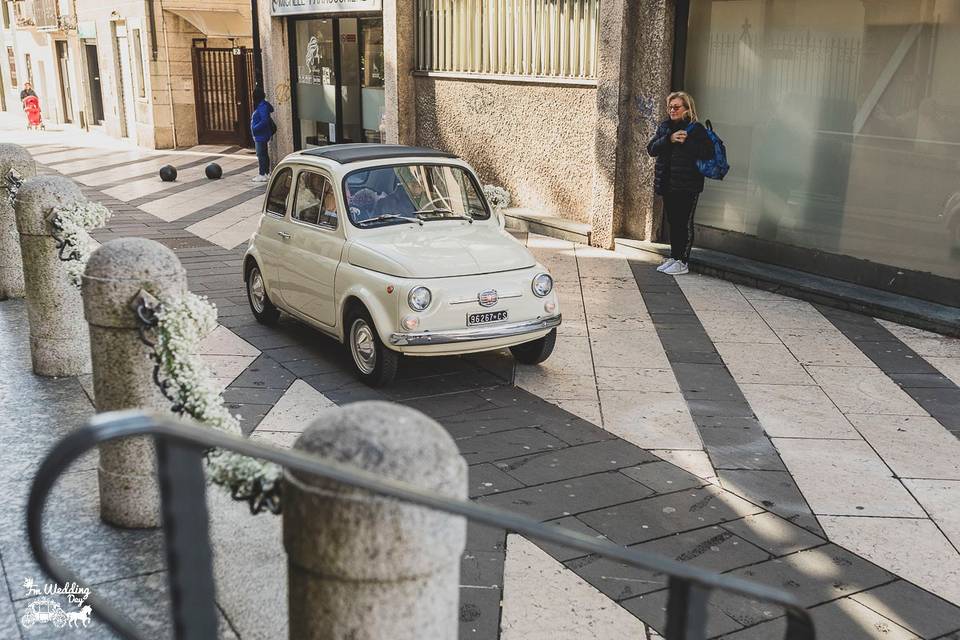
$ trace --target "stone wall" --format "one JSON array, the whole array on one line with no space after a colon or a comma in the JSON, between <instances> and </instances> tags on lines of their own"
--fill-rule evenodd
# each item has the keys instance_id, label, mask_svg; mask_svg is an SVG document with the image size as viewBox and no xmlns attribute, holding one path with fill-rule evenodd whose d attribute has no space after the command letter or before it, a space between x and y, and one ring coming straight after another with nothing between
<instances>
[{"instance_id":1,"label":"stone wall","mask_svg":"<svg viewBox=\"0 0 960 640\"><path fill-rule=\"evenodd\" d=\"M293 119L291 97L289 50L287 32L287 21L282 18L275 18L270 15L270 3L262 0L258 4L260 36L263 63L264 87L267 99L275 108L274 119L279 129L269 143L269 152L273 165L293 150Z\"/></svg>"},{"instance_id":2,"label":"stone wall","mask_svg":"<svg viewBox=\"0 0 960 640\"><path fill-rule=\"evenodd\" d=\"M502 185L511 192L514 206L526 207L583 222L589 222L596 118L596 92L595 88L537 83L487 82L416 77L416 143L457 153L473 165L484 182Z\"/></svg>"},{"instance_id":3,"label":"stone wall","mask_svg":"<svg viewBox=\"0 0 960 640\"><path fill-rule=\"evenodd\" d=\"M653 135L659 122L666 118L665 99L670 90L675 0L641 0L631 4L627 10L627 25L644 25L644 28L630 27L625 41L629 43L624 60L623 88L624 94L621 104L621 169L619 178L624 186L621 196L620 216L613 227L619 235L637 239L656 240L662 222L661 214L653 195L653 159L646 153L646 144Z\"/></svg>"}]
</instances>

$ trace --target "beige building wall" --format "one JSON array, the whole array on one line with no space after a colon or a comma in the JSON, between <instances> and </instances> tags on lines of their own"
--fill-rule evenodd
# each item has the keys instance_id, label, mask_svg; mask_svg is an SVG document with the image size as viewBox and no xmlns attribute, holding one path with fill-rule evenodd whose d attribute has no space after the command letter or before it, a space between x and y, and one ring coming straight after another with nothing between
<instances>
[{"instance_id":1,"label":"beige building wall","mask_svg":"<svg viewBox=\"0 0 960 640\"><path fill-rule=\"evenodd\" d=\"M30 66L34 89L39 99L43 119L45 123L62 123L62 118L56 61L50 35L31 29L13 29L13 33L18 79L18 85L14 94L8 97L14 100L8 100L8 108L12 107L19 110L19 93L23 88L24 83L28 81L27 54L30 58ZM6 65L6 51L3 51L3 61Z\"/></svg>"},{"instance_id":2,"label":"beige building wall","mask_svg":"<svg viewBox=\"0 0 960 640\"><path fill-rule=\"evenodd\" d=\"M148 3L116 3L111 0L77 0L77 21L96 23L96 38L104 111L104 128L110 136L132 138L139 146L161 149L194 145L198 143L195 94L191 50L195 40L205 40L210 47L252 47L249 4L241 0L206 0L201 8L184 2L174 2L154 3L155 34L151 33ZM234 11L238 17L234 22L246 29L232 40L217 36L208 36L191 23L170 10L178 8ZM74 60L83 60L78 71L84 85L81 97L88 116L92 117L89 88L86 84L86 54L80 51L84 42L74 38ZM117 33L121 24L126 26L127 55L123 60L129 71L129 87L124 87ZM124 93L127 89L131 94L127 102L132 108L125 125L121 118L124 108ZM135 56L142 62L143 78L141 83ZM135 47L134 29L139 31L139 49Z\"/></svg>"}]
</instances>

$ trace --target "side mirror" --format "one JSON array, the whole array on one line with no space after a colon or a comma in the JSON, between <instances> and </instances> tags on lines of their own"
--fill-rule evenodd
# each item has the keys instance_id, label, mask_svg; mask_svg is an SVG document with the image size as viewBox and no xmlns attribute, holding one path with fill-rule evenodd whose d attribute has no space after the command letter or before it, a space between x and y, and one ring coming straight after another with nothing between
<instances>
[{"instance_id":1,"label":"side mirror","mask_svg":"<svg viewBox=\"0 0 960 640\"><path fill-rule=\"evenodd\" d=\"M498 219L498 225L500 230L504 230L506 225L506 217L501 209L496 209L496 215Z\"/></svg>"}]
</instances>

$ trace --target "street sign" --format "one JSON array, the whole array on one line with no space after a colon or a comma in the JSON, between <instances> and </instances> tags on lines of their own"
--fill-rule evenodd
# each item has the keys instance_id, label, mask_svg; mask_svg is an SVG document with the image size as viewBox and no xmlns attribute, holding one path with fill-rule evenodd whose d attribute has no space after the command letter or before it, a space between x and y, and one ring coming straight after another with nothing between
<instances>
[{"instance_id":1,"label":"street sign","mask_svg":"<svg viewBox=\"0 0 960 640\"><path fill-rule=\"evenodd\" d=\"M372 12L382 11L382 0L271 0L271 15L276 16L308 14Z\"/></svg>"}]
</instances>

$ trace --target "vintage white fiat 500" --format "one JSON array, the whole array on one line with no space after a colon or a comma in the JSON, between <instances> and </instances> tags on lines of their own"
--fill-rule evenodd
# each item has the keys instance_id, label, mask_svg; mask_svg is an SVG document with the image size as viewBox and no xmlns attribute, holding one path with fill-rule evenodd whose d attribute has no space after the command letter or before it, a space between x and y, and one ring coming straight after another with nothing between
<instances>
[{"instance_id":1,"label":"vintage white fiat 500","mask_svg":"<svg viewBox=\"0 0 960 640\"><path fill-rule=\"evenodd\" d=\"M274 169L266 195L263 215L245 256L243 271L251 309L259 322L272 324L283 310L346 344L357 375L370 385L386 385L394 378L401 355L432 356L470 353L509 347L517 361L536 364L545 360L553 350L561 316L551 276L522 244L503 229L503 220L490 209L472 169L455 156L433 150L395 145L357 144L316 148L289 155Z\"/></svg>"}]
</instances>

